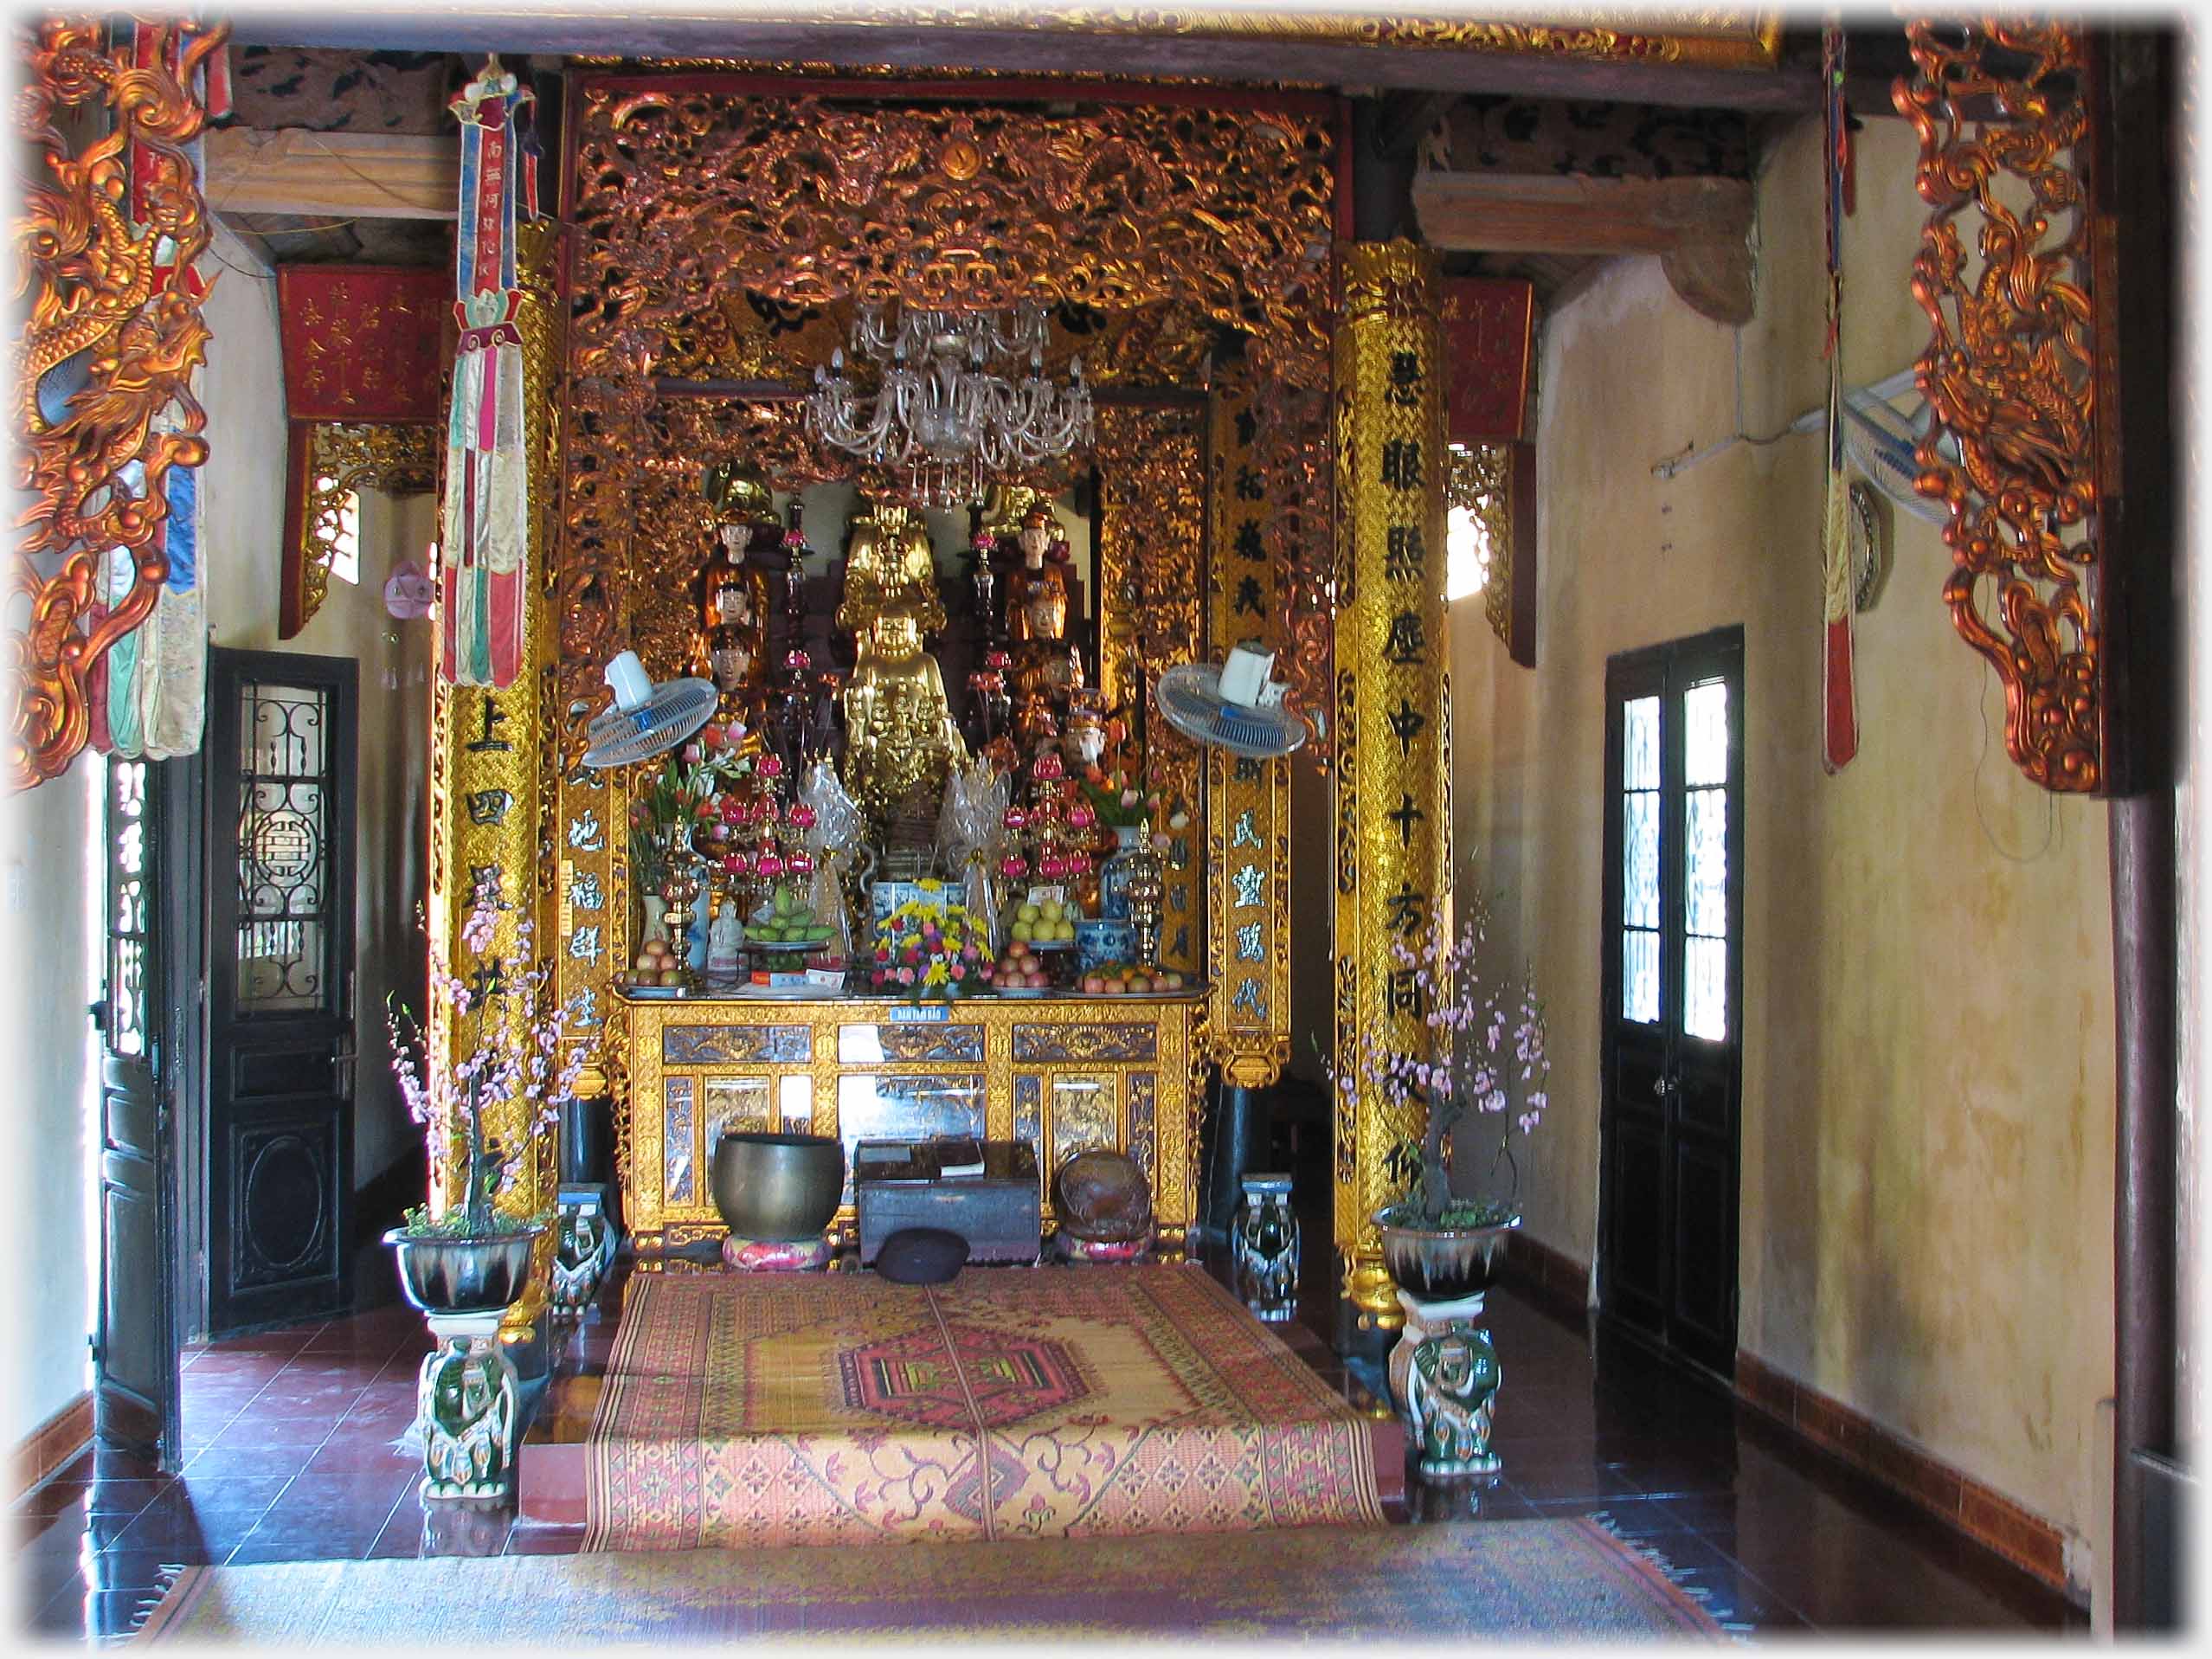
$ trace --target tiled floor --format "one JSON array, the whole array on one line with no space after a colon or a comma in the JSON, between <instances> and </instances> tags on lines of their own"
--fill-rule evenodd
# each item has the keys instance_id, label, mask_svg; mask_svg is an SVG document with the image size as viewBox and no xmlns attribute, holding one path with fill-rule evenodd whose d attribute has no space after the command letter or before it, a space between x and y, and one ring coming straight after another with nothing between
<instances>
[{"instance_id":1,"label":"tiled floor","mask_svg":"<svg viewBox=\"0 0 2212 1659\"><path fill-rule=\"evenodd\" d=\"M1783 1435L1711 1386L1502 1289L1494 1293L1489 1318L1504 1371L1494 1441L1506 1467L1487 1484L1409 1485L1409 1521L1599 1513L1617 1532L1661 1556L1720 1618L1761 1632L1907 1629L1997 1632L2083 1627L2082 1616L2016 1569ZM172 1477L116 1454L87 1452L16 1507L19 1588L36 1633L107 1638L132 1629L180 1564L574 1550L579 1531L514 1523L509 1512L422 1503L415 1493L420 1466L391 1446L412 1420L414 1373L427 1341L418 1319L389 1308L308 1328L236 1340L186 1356L183 1469ZM1294 1345L1348 1391L1356 1391L1310 1331L1290 1327Z\"/></svg>"}]
</instances>

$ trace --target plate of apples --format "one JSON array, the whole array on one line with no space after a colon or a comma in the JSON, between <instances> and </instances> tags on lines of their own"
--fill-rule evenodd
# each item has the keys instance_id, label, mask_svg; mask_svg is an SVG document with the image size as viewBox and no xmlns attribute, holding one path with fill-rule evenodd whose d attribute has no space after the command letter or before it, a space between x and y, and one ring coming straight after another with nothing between
<instances>
[{"instance_id":1,"label":"plate of apples","mask_svg":"<svg viewBox=\"0 0 2212 1659\"><path fill-rule=\"evenodd\" d=\"M1045 996L1051 986L1051 974L1032 944L1018 940L1010 942L993 969L993 985L1000 995L1034 998Z\"/></svg>"}]
</instances>

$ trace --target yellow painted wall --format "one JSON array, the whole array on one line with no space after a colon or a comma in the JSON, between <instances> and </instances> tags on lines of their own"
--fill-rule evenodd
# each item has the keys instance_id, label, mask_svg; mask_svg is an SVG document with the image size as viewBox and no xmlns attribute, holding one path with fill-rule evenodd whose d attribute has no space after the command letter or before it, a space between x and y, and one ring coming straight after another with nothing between
<instances>
[{"instance_id":1,"label":"yellow painted wall","mask_svg":"<svg viewBox=\"0 0 2212 1659\"><path fill-rule=\"evenodd\" d=\"M2105 808L2033 789L2003 756L1998 682L1956 634L1939 593L1951 561L1936 527L1897 511L1894 566L1874 610L1858 618L1860 756L1834 778L1820 766L1819 436L1738 447L1663 482L1650 467L1738 431L1772 434L1824 396L1819 123L1786 135L1759 181L1759 309L1739 338L1675 298L1654 258L1617 261L1544 323L1540 372L1538 669L1514 668L1470 602L1455 618L1458 881L1506 890L1505 918L1533 960L1550 1017L1553 1106L1523 1167L1527 1224L1535 1238L1585 1261L1597 1252L1604 677L1610 655L1737 622L1746 632L1744 1022L1739 1346L2084 1539L2103 1531L2095 1512L2094 1406L2112 1383L2112 1013ZM1845 226L1845 374L1862 384L1909 364L1926 339L1907 284L1922 211L1911 183L1914 142L1902 122L1873 119L1860 136L1857 215Z\"/></svg>"}]
</instances>

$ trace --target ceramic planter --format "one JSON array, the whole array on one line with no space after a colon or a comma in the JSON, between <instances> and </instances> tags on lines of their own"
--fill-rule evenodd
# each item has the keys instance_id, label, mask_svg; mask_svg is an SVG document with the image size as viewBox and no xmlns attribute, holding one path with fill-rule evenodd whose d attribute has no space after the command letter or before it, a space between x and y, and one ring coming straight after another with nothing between
<instances>
[{"instance_id":1,"label":"ceramic planter","mask_svg":"<svg viewBox=\"0 0 2212 1659\"><path fill-rule=\"evenodd\" d=\"M1381 1238L1386 1264L1398 1287L1424 1301L1454 1300L1489 1289L1503 1263L1508 1238L1521 1220L1517 1214L1497 1225L1470 1228L1432 1229L1407 1219L1411 1213L1405 1206L1392 1206L1376 1212L1373 1219Z\"/></svg>"},{"instance_id":2,"label":"ceramic planter","mask_svg":"<svg viewBox=\"0 0 2212 1659\"><path fill-rule=\"evenodd\" d=\"M446 1316L500 1313L521 1297L527 1283L533 1246L543 1227L533 1226L525 1231L478 1238L412 1237L401 1228L386 1232L383 1241L395 1248L402 1289L410 1305L428 1315Z\"/></svg>"}]
</instances>

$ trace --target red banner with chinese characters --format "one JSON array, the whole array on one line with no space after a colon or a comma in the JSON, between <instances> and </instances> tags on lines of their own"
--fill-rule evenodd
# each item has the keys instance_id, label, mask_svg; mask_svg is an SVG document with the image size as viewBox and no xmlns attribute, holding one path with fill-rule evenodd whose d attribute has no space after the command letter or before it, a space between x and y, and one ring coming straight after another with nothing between
<instances>
[{"instance_id":1,"label":"red banner with chinese characters","mask_svg":"<svg viewBox=\"0 0 2212 1659\"><path fill-rule=\"evenodd\" d=\"M284 264L277 268L287 413L292 421L407 423L441 421L440 370L445 334L452 320L452 277L448 267L404 267Z\"/></svg>"},{"instance_id":2,"label":"red banner with chinese characters","mask_svg":"<svg viewBox=\"0 0 2212 1659\"><path fill-rule=\"evenodd\" d=\"M1443 331L1450 370L1447 409L1448 440L1455 444L1518 440L1522 437L1534 339L1533 285L1520 279L1456 278L1443 283Z\"/></svg>"}]
</instances>

